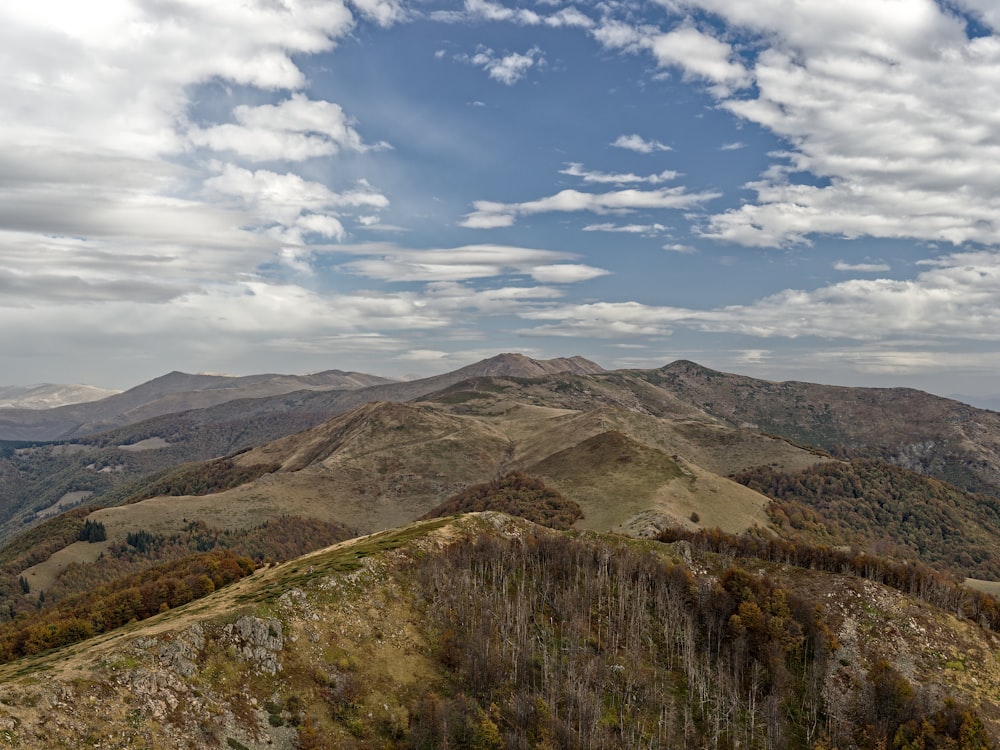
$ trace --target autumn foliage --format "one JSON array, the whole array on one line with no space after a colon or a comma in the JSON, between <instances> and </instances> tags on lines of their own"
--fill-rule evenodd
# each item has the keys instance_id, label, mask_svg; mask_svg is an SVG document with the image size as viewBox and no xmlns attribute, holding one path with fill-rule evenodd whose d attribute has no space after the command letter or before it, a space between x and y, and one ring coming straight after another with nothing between
<instances>
[{"instance_id":1,"label":"autumn foliage","mask_svg":"<svg viewBox=\"0 0 1000 750\"><path fill-rule=\"evenodd\" d=\"M482 538L461 542L418 563L417 579L438 661L451 677L448 693L425 692L411 707L410 747L541 748L828 748L832 747L979 750L991 745L977 716L967 708L914 688L889 667L877 663L857 691L858 701L835 716L828 712L823 687L839 643L825 621L823 604L781 586L773 577L735 562L714 575L696 574L686 565L629 544L541 533L521 538Z\"/></svg>"},{"instance_id":2,"label":"autumn foliage","mask_svg":"<svg viewBox=\"0 0 1000 750\"><path fill-rule=\"evenodd\" d=\"M515 471L489 482L470 486L447 500L421 518L427 519L478 511L497 511L524 518L541 525L563 530L571 527L583 514L580 506L537 478Z\"/></svg>"},{"instance_id":3,"label":"autumn foliage","mask_svg":"<svg viewBox=\"0 0 1000 750\"><path fill-rule=\"evenodd\" d=\"M110 584L99 586L84 594L67 598L50 607L0 626L0 661L5 662L76 642L197 599L253 572L255 566L251 559L227 551L219 551L192 556L153 568Z\"/></svg>"},{"instance_id":4,"label":"autumn foliage","mask_svg":"<svg viewBox=\"0 0 1000 750\"><path fill-rule=\"evenodd\" d=\"M737 481L775 500L770 514L782 535L815 541L825 538L853 545L881 555L918 560L926 564L959 572L964 576L994 580L1000 579L1000 560L994 552L1000 542L1000 498L970 493L943 482L885 462L866 460L847 462L825 462L796 473L784 473L766 465L733 476Z\"/></svg>"}]
</instances>

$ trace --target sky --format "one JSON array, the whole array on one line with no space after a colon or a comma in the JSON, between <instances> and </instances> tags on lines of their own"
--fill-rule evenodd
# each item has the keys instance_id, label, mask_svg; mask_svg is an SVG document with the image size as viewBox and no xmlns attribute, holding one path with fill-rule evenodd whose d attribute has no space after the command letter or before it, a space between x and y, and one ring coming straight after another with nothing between
<instances>
[{"instance_id":1,"label":"sky","mask_svg":"<svg viewBox=\"0 0 1000 750\"><path fill-rule=\"evenodd\" d=\"M33 0L0 5L0 384L79 383L123 389L172 370L242 374L344 369L390 376L440 373L507 350L542 358L582 354L608 368L658 367L680 358L757 377L848 385L911 386L942 394L1000 394L1000 6L991 0L666 0L643 2L324 0Z\"/></svg>"}]
</instances>

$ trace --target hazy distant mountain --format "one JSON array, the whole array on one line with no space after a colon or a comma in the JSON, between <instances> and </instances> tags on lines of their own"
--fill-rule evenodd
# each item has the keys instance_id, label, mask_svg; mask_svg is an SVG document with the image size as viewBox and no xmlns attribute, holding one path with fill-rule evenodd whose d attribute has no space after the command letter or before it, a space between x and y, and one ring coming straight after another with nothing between
<instances>
[{"instance_id":1,"label":"hazy distant mountain","mask_svg":"<svg viewBox=\"0 0 1000 750\"><path fill-rule=\"evenodd\" d=\"M360 406L377 401L407 402L473 378L494 375L516 378L542 378L560 374L581 375L605 372L600 366L581 357L535 360L519 354L502 354L444 374L404 382L388 381L362 388L301 391L257 398L231 400L206 408L164 415L157 420L131 421L129 426L115 432L108 438L119 443L127 443L158 435L172 443L192 441L201 442L210 455L225 454L294 433ZM92 424L85 424L61 434L64 438L85 436L99 432Z\"/></svg>"},{"instance_id":2,"label":"hazy distant mountain","mask_svg":"<svg viewBox=\"0 0 1000 750\"><path fill-rule=\"evenodd\" d=\"M105 389L87 385L45 384L24 386L0 386L0 409L49 409L67 405L97 401L120 393L120 391Z\"/></svg>"},{"instance_id":3,"label":"hazy distant mountain","mask_svg":"<svg viewBox=\"0 0 1000 750\"><path fill-rule=\"evenodd\" d=\"M212 406L236 399L265 397L303 390L329 390L362 388L396 381L389 379L360 373L331 370L308 375L265 374L246 376L230 376L173 372L124 391L93 401L54 408L13 408L0 411L0 440L54 440L69 434L76 435L91 434L165 414Z\"/></svg>"}]
</instances>

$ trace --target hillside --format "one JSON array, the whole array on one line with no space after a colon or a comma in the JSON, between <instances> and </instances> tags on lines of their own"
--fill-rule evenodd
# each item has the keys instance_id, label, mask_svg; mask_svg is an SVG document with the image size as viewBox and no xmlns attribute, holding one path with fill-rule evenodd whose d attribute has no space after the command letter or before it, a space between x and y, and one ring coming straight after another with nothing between
<instances>
[{"instance_id":1,"label":"hillside","mask_svg":"<svg viewBox=\"0 0 1000 750\"><path fill-rule=\"evenodd\" d=\"M492 408L498 415L506 403L583 413L608 409L616 414L666 419L685 428L694 437L675 447L652 443L722 477L756 464L750 454L730 460L731 436L738 432L771 435L838 456L883 460L939 478L973 492L1000 494L1000 415L913 390L840 388L804 383L773 383L717 372L683 361L655 370L602 371L598 366L578 358L540 361L509 353L433 378L345 390L293 392L273 397L234 400L208 408L169 414L62 445L9 444L6 460L0 452L0 535L10 534L10 523L34 523L41 513L70 504L84 492L113 504L136 488L136 480L184 463L237 453L302 431L374 401L403 402L425 399L456 415L488 416ZM669 442L678 443L679 429Z\"/></svg>"},{"instance_id":2,"label":"hillside","mask_svg":"<svg viewBox=\"0 0 1000 750\"><path fill-rule=\"evenodd\" d=\"M0 746L77 747L88 742L106 748L205 748L628 747L886 747L902 741L920 747L992 748L1000 720L997 635L930 604L870 580L702 551L687 544L629 543L608 537L559 533L494 513L426 522L347 542L253 574L189 604L108 634L0 667L5 693L0 708Z\"/></svg>"},{"instance_id":3,"label":"hillside","mask_svg":"<svg viewBox=\"0 0 1000 750\"><path fill-rule=\"evenodd\" d=\"M181 534L192 519L229 534L288 516L342 525L367 533L402 525L428 514L451 496L512 471L537 479L580 509L574 528L650 537L669 524L739 533L756 529L830 545L849 545L933 564L970 578L1000 578L990 552L1000 541L1000 518L992 502L912 473L889 494L898 499L890 512L877 480L881 476L903 477L907 470L887 466L846 482L851 492L834 516L802 494L799 477L811 472L846 473L854 466L774 436L702 420L658 417L627 408L604 405L586 411L542 405L541 389L548 388L567 404L572 389L558 387L567 378L594 377L561 375L550 378L477 378L427 396L423 402L372 402L308 429L222 459L185 465L103 497L116 499L112 506L91 512L86 519L105 525L110 546L141 530L166 536ZM58 554L25 571L44 587L59 586L69 563L91 566L103 548L88 546ZM588 400L608 401L609 387L634 382L628 373L603 378L606 388L589 387ZM131 462L171 448L128 454ZM775 483L792 490L779 495L769 488ZM753 477L771 478L754 484Z\"/></svg>"},{"instance_id":4,"label":"hillside","mask_svg":"<svg viewBox=\"0 0 1000 750\"><path fill-rule=\"evenodd\" d=\"M14 592L20 575L32 582L34 592L64 589L66 577L101 579L97 560L114 545L124 544L129 535L141 532L170 537L183 534L193 520L224 533L247 532L262 523L294 517L349 527L363 533L403 525L428 513L454 494L512 471L522 472L546 485L580 509L574 527L652 537L666 524L719 527L733 533L770 525L767 498L723 476L764 464L794 472L828 459L772 437L710 425L660 419L612 408L579 412L484 398L458 406L432 402L368 404L304 431L223 459L189 464L159 474L120 493L117 504L87 513L84 520L101 524L108 537L99 544L72 543L10 575L7 587Z\"/></svg>"},{"instance_id":5,"label":"hillside","mask_svg":"<svg viewBox=\"0 0 1000 750\"><path fill-rule=\"evenodd\" d=\"M74 443L11 446L0 461L1 533L16 541L21 532L89 502L103 507L85 511L78 522L100 523L107 537L96 544L56 535L35 546L46 553L0 575L0 604L25 605L18 592L19 577L51 597L76 590L88 580L107 580L110 553L138 533L169 540L188 538L192 523L205 526L207 545L287 519L370 533L412 522L468 489L516 472L563 499L573 510L572 528L650 538L668 526L781 536L796 541L857 548L906 560L919 560L964 577L1000 581L993 551L1000 542L1000 514L995 498L946 485L909 469L864 457L864 440L889 439L888 427L948 430L940 409L972 408L927 395L752 381L679 362L658 370L604 372L580 359L539 362L516 355L502 355L454 373L420 382L323 393L302 391L282 397L288 410L280 413L272 399L242 400L131 426L127 444L121 430ZM831 447L842 459L800 443L806 436L789 428L816 411L793 395L803 389L856 415L854 421L824 416L853 447ZM387 391L395 399L365 402L347 411L324 414L295 410L307 402L336 399L340 406ZM740 417L771 409L766 431ZM240 414L240 423L210 420L223 409ZM964 454L948 454L956 462L983 448L967 440ZM905 410L927 404L928 414L905 417ZM134 569L163 559L140 555ZM406 404L393 400L409 393L413 387L419 395ZM537 373L530 377L494 374L502 370ZM864 407L874 415L870 426L859 417ZM171 555L185 550L183 544L170 542ZM708 384L722 394L707 401ZM183 428L206 419L200 431ZM701 400L685 401L699 387ZM266 441L274 431L292 433ZM878 450L891 458L891 445Z\"/></svg>"},{"instance_id":6,"label":"hillside","mask_svg":"<svg viewBox=\"0 0 1000 750\"><path fill-rule=\"evenodd\" d=\"M171 413L94 435L48 444L36 441L0 441L0 540L13 534L20 526L34 523L57 509L70 507L86 499L115 503L138 489L144 479L189 462L236 453L303 430L373 401L405 402L485 372L540 373L557 371L588 372L602 371L599 366L581 358L542 360L507 354L476 363L454 372L420 380L333 390L300 390L275 396L249 399L237 397L248 381L269 384L288 381L286 376L255 376L235 379L239 388L227 386L234 378L173 373L120 395L109 413L127 407L140 410L150 403L165 405L175 392L187 398L197 386L207 397L236 399L207 408ZM343 386L347 377L355 386L370 376L332 371L299 378L317 385L334 381ZM65 431L65 410L45 410L38 413L41 420L56 420L55 432Z\"/></svg>"},{"instance_id":7,"label":"hillside","mask_svg":"<svg viewBox=\"0 0 1000 750\"><path fill-rule=\"evenodd\" d=\"M691 362L675 362L651 374L660 386L728 425L747 427L848 456L880 459L924 473L971 491L1000 494L1000 413L979 409L957 401L906 388L849 388L797 382L771 382L709 370Z\"/></svg>"}]
</instances>

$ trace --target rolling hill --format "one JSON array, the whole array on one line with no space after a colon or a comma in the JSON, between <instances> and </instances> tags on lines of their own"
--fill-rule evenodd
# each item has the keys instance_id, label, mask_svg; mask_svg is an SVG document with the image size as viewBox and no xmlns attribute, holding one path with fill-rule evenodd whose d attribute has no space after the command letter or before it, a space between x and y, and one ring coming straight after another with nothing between
<instances>
[{"instance_id":1,"label":"rolling hill","mask_svg":"<svg viewBox=\"0 0 1000 750\"><path fill-rule=\"evenodd\" d=\"M175 394L231 400L211 407L171 413L88 437L78 437L47 444L36 441L0 441L0 539L59 510L98 496L113 504L131 492L128 488L147 477L182 464L232 454L320 424L331 417L377 400L407 401L484 373L509 372L515 375L539 375L560 371L599 372L601 367L581 358L559 359L541 361L506 353L453 372L416 381L383 383L359 388L317 391L303 390L268 397L240 398L249 382L271 386L276 378L287 385L286 376L264 376L236 379L236 386L227 385L233 378L175 373L122 394L110 405L91 405L120 420L133 418L121 413L126 406L133 416L151 404L164 407ZM57 409L41 411L39 419L55 420L58 430L67 430L66 417L80 418L80 414ZM308 377L342 385L349 374L352 384L370 376L332 372ZM98 412L89 412L89 418L98 419Z\"/></svg>"},{"instance_id":2,"label":"rolling hill","mask_svg":"<svg viewBox=\"0 0 1000 750\"><path fill-rule=\"evenodd\" d=\"M516 470L539 480L581 508L574 528L652 537L670 524L740 533L752 530L833 545L854 545L938 564L968 577L992 578L998 568L984 552L1000 541L1000 519L991 500L958 488L934 489L925 477L901 466L869 472L868 476L894 476L899 488L893 496L930 498L908 510L901 499L892 524L871 524L886 503L877 485L861 486L836 513L805 494L776 494L754 476L797 477L825 465L851 470L845 458L878 453L893 458L892 444L878 443L898 427L898 442L956 427L948 418L971 407L919 393L769 383L708 371L690 363L675 363L659 370L605 372L581 359L538 362L516 355L504 355L427 381L388 384L350 391L287 394L283 414L272 398L236 402L157 419L129 428L138 442L116 447L121 430L78 443L18 449L15 460L24 495L33 485L27 472L36 470L53 489L11 519L33 523L85 501L107 505L87 517L107 527L106 546L86 546L86 560L68 553L27 572L55 582L69 563L91 564L103 549L141 530L167 537L181 534L192 519L228 533L287 516L338 524L366 533L410 523L465 489ZM942 528L972 544L963 554L946 551ZM290 428L292 417L319 423L267 442L258 438ZM203 424L201 432L162 431L172 418ZM820 439L816 420L829 426L824 443L842 459L800 442ZM321 399L333 408L326 418L296 408ZM989 427L991 414L973 409L963 424ZM947 454L956 462L990 447L965 440L966 454ZM217 419L223 410L256 429L236 430L233 423ZM230 458L180 463L210 451ZM769 413L766 432L747 419ZM908 409L925 407L927 414L907 418ZM853 419L831 416L839 404ZM864 409L873 415L870 426L857 417ZM387 401L363 401L380 393L394 397ZM909 529L916 518L930 533ZM61 460L63 472L45 471ZM496 375L502 370L534 376ZM356 399L365 403L339 413ZM819 418L814 404L825 399ZM396 400L417 392L410 403ZM8 536L20 527L8 523Z\"/></svg>"},{"instance_id":3,"label":"rolling hill","mask_svg":"<svg viewBox=\"0 0 1000 750\"><path fill-rule=\"evenodd\" d=\"M68 443L8 445L0 469L8 543L0 548L0 647L14 660L1 668L0 746L79 746L80 738L103 747L309 748L742 746L747 747L992 747L1000 730L1000 602L957 585L966 576L997 579L1000 512L994 462L998 415L907 389L848 389L802 383L769 383L679 362L656 370L605 371L581 358L541 362L502 354L462 370L419 381L241 399L152 419ZM559 533L496 512L415 522L418 518L481 508L510 510L570 529ZM278 565L272 563L357 533L368 534ZM104 633L104 627L159 612L158 616Z\"/></svg>"}]
</instances>

